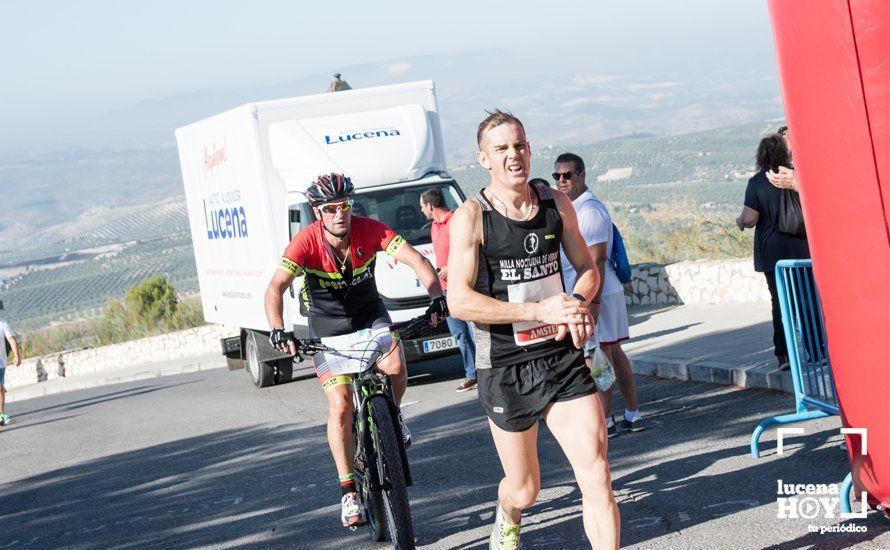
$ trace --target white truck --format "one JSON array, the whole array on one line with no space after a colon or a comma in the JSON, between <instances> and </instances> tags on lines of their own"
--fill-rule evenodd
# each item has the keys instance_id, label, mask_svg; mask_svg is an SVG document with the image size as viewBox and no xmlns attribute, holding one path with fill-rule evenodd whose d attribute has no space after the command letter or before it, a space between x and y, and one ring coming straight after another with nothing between
<instances>
[{"instance_id":1,"label":"white truck","mask_svg":"<svg viewBox=\"0 0 890 550\"><path fill-rule=\"evenodd\" d=\"M318 175L335 171L349 175L356 188L354 213L383 221L434 262L429 224L419 209L419 194L433 186L442 190L449 208L456 208L466 197L447 171L438 110L432 80L247 104L175 130L177 140L205 321L240 327L240 336L221 341L231 369L246 366L254 385L263 387L292 378L294 364L268 343L268 325L264 311L264 291L290 238L316 219L302 192ZM396 327L423 313L430 300L411 269L380 252L375 271L378 289ZM444 322L424 336L404 343L408 361L454 352L456 345ZM303 283L298 278L284 299L284 320L300 338L307 336L307 320L300 313L295 295Z\"/></svg>"}]
</instances>

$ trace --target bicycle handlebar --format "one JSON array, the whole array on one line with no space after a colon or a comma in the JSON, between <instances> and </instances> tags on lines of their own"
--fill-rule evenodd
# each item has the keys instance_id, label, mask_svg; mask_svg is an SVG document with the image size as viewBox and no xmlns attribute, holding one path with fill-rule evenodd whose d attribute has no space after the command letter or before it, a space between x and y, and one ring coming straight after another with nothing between
<instances>
[{"instance_id":1,"label":"bicycle handlebar","mask_svg":"<svg viewBox=\"0 0 890 550\"><path fill-rule=\"evenodd\" d=\"M297 348L297 356L312 356L318 353L328 351L337 351L323 343L320 338L314 338L300 339L294 338ZM421 315L408 321L406 325L394 331L397 335L398 339L411 339L417 336L421 329L431 321L431 316ZM293 337L293 332L289 332L288 335ZM438 322L446 322L444 318Z\"/></svg>"}]
</instances>

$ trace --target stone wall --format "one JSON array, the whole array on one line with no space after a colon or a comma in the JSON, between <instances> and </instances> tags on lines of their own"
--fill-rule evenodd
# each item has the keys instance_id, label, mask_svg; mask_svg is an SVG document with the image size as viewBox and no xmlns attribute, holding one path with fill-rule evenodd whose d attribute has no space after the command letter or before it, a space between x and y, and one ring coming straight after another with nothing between
<instances>
[{"instance_id":1,"label":"stone wall","mask_svg":"<svg viewBox=\"0 0 890 550\"><path fill-rule=\"evenodd\" d=\"M752 259L733 259L731 260L708 260L686 261L664 266L656 264L640 264L633 266L633 276L631 281L625 288L626 304L631 305L707 304L762 302L771 300L764 275L754 271Z\"/></svg>"},{"instance_id":2,"label":"stone wall","mask_svg":"<svg viewBox=\"0 0 890 550\"><path fill-rule=\"evenodd\" d=\"M10 389L36 383L43 375L40 370L44 371L46 379L50 380L66 376L73 376L97 372L132 365L176 359L214 353L221 353L220 338L237 335L239 329L218 325L206 325L201 327L100 347L62 352L25 360L19 368L8 364L5 382Z\"/></svg>"}]
</instances>

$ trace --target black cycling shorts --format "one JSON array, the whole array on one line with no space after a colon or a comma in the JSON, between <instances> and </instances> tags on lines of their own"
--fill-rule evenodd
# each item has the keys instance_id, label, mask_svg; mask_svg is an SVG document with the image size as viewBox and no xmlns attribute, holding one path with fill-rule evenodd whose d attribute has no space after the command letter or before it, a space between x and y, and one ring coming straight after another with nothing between
<instances>
[{"instance_id":1,"label":"black cycling shorts","mask_svg":"<svg viewBox=\"0 0 890 550\"><path fill-rule=\"evenodd\" d=\"M477 370L478 393L485 413L499 428L509 432L520 432L531 428L541 416L550 403L570 400L596 393L595 383L579 350L560 349L550 356L506 367L496 367Z\"/></svg>"},{"instance_id":2,"label":"black cycling shorts","mask_svg":"<svg viewBox=\"0 0 890 550\"><path fill-rule=\"evenodd\" d=\"M318 338L351 334L363 329L373 329L391 326L392 321L384 305L381 301L378 307L367 312L351 318L334 318L315 316L309 317L309 331L311 337ZM317 376L326 392L334 386L350 384L353 377L344 375L333 377L331 373L324 353L320 352L313 356L313 362Z\"/></svg>"}]
</instances>

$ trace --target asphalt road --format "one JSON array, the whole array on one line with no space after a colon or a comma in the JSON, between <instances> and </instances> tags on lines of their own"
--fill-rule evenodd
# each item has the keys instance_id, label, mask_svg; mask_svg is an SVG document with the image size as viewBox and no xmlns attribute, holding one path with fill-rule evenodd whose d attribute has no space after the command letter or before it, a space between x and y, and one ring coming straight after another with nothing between
<instances>
[{"instance_id":1,"label":"asphalt road","mask_svg":"<svg viewBox=\"0 0 890 550\"><path fill-rule=\"evenodd\" d=\"M351 533L339 526L339 493L335 472L325 444L323 395L313 377L265 390L253 389L244 373L220 369L27 400L8 407L16 422L0 432L0 548L375 548L363 530ZM807 527L837 525L838 520L777 519L777 479L789 483L839 483L846 474L846 456L838 448L837 417L805 423L806 435L789 439L784 456L775 454L774 432L764 437L765 456L757 461L747 455L750 432L763 417L791 412L792 399L785 394L638 377L641 407L651 429L609 441L613 481L622 516L622 546L640 548L890 548L890 522L874 511L865 519L844 521L866 532L812 534ZM409 455L416 485L409 491L419 547L431 548L482 548L487 542L501 469L475 392L454 394L459 369L453 362L442 360L414 366L404 409L416 442ZM586 545L580 518L580 496L565 459L546 427L539 438L543 487L538 504L524 516L523 541L525 548L574 548Z\"/></svg>"}]
</instances>

